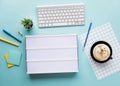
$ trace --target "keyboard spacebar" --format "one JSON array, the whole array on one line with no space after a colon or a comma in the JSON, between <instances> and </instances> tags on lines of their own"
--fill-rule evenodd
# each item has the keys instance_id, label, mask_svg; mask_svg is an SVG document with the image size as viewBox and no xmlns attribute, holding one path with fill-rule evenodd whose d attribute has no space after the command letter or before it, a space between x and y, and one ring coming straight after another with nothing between
<instances>
[{"instance_id":1,"label":"keyboard spacebar","mask_svg":"<svg viewBox=\"0 0 120 86\"><path fill-rule=\"evenodd\" d=\"M53 23L52 26L61 26L68 25L68 24L64 22L65 23Z\"/></svg>"}]
</instances>

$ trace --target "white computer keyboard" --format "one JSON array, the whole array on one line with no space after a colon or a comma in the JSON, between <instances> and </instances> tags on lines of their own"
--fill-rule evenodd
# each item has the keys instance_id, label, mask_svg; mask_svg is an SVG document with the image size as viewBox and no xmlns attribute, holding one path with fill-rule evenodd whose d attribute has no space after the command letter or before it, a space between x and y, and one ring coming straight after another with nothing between
<instances>
[{"instance_id":1,"label":"white computer keyboard","mask_svg":"<svg viewBox=\"0 0 120 86\"><path fill-rule=\"evenodd\" d=\"M40 6L36 7L38 8L38 23L39 27L49 27L60 26L64 26L79 25L83 25L85 24L84 9L84 4L82 3L80 4L65 5L49 6Z\"/></svg>"}]
</instances>

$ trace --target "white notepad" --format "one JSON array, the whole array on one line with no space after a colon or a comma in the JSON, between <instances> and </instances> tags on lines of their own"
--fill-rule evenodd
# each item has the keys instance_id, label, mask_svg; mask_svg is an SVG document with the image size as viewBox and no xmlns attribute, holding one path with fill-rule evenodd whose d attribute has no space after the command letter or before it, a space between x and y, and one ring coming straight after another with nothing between
<instances>
[{"instance_id":1,"label":"white notepad","mask_svg":"<svg viewBox=\"0 0 120 86\"><path fill-rule=\"evenodd\" d=\"M110 24L111 23L107 23L103 25L98 27L97 28L90 31L89 37L87 41L86 48L85 46L85 51L88 56L88 58L94 71L96 75L97 79L101 79L107 77L107 76L112 74L118 71L120 71L120 49L119 43L116 37ZM113 60L109 60L108 62L104 63L98 63L93 60L90 55L90 51L91 47L96 41L100 41L100 40L108 42L111 46L113 51L113 52L112 56ZM80 36L80 39L81 41L83 45L86 37L86 34L88 33L85 33ZM118 58L119 60L117 60Z\"/></svg>"},{"instance_id":2,"label":"white notepad","mask_svg":"<svg viewBox=\"0 0 120 86\"><path fill-rule=\"evenodd\" d=\"M39 36L41 35L37 35L33 36L26 36L26 47L27 63L27 72L28 74L45 73L56 73L73 72L78 72L78 64L77 47L77 35L47 35Z\"/></svg>"}]
</instances>

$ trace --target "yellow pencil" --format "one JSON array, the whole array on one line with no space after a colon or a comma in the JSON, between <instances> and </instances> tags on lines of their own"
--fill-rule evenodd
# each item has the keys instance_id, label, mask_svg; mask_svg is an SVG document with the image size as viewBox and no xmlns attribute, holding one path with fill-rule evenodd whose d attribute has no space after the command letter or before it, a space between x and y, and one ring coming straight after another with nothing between
<instances>
[{"instance_id":1,"label":"yellow pencil","mask_svg":"<svg viewBox=\"0 0 120 86\"><path fill-rule=\"evenodd\" d=\"M3 38L0 38L0 41L2 41L10 44L18 47L19 45L10 41Z\"/></svg>"}]
</instances>

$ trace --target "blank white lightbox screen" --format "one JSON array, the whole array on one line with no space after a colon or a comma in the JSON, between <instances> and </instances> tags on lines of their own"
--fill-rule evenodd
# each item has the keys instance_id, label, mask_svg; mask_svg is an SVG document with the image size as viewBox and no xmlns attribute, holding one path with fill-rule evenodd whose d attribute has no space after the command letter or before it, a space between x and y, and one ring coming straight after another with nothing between
<instances>
[{"instance_id":1,"label":"blank white lightbox screen","mask_svg":"<svg viewBox=\"0 0 120 86\"><path fill-rule=\"evenodd\" d=\"M27 69L27 73L30 74L34 74L51 73L61 73L74 72L78 72L78 55L77 39L77 35L71 34L67 34L69 35L40 35L26 36L26 53Z\"/></svg>"}]
</instances>

